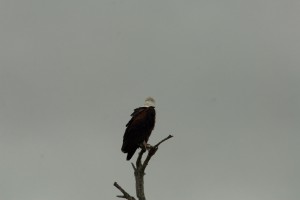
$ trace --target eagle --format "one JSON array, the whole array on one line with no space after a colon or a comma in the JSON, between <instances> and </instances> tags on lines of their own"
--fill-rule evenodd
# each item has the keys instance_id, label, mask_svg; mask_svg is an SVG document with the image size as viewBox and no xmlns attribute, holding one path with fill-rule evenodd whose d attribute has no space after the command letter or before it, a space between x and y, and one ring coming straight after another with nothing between
<instances>
[{"instance_id":1,"label":"eagle","mask_svg":"<svg viewBox=\"0 0 300 200\"><path fill-rule=\"evenodd\" d=\"M151 97L149 97L145 99L145 101L144 105L145 106L136 108L131 115L131 119L130 120L126 125L126 129L123 138L123 142L121 150L123 153L127 153L127 155L126 160L130 160L134 154L135 152L139 147L145 149L147 148L147 142L155 125L155 118L156 114L155 107L155 100Z\"/></svg>"}]
</instances>

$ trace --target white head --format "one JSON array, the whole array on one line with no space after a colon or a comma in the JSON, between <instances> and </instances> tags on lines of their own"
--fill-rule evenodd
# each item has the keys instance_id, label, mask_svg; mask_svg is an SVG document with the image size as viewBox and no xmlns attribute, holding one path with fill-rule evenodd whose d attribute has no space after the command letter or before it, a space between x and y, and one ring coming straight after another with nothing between
<instances>
[{"instance_id":1,"label":"white head","mask_svg":"<svg viewBox=\"0 0 300 200\"><path fill-rule=\"evenodd\" d=\"M151 97L147 97L145 100L144 106L147 107L151 107L149 106L155 107L155 100Z\"/></svg>"}]
</instances>

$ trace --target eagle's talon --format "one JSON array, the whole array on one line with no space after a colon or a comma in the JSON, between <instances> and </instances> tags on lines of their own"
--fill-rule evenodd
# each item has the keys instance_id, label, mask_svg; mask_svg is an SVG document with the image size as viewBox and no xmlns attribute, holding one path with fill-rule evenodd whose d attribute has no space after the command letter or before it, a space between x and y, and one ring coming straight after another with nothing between
<instances>
[{"instance_id":1,"label":"eagle's talon","mask_svg":"<svg viewBox=\"0 0 300 200\"><path fill-rule=\"evenodd\" d=\"M149 144L146 144L146 147L145 147L148 151L153 147Z\"/></svg>"},{"instance_id":2,"label":"eagle's talon","mask_svg":"<svg viewBox=\"0 0 300 200\"><path fill-rule=\"evenodd\" d=\"M148 150L148 151L152 149L153 147L149 144L147 144L144 140L144 142L140 144L140 148L145 151Z\"/></svg>"},{"instance_id":3,"label":"eagle's talon","mask_svg":"<svg viewBox=\"0 0 300 200\"><path fill-rule=\"evenodd\" d=\"M145 146L142 144L141 143L140 148L145 151L147 150Z\"/></svg>"}]
</instances>

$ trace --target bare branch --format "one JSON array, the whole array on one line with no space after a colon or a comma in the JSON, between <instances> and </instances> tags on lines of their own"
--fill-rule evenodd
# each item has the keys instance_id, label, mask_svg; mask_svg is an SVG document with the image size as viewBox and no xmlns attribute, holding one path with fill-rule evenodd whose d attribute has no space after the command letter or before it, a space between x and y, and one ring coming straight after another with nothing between
<instances>
[{"instance_id":1,"label":"bare branch","mask_svg":"<svg viewBox=\"0 0 300 200\"><path fill-rule=\"evenodd\" d=\"M144 171L141 170L142 164L142 157L146 150L143 147L139 153L138 157L136 161L136 170L134 171L136 190L136 194L139 200L145 200L144 189Z\"/></svg>"},{"instance_id":2,"label":"bare branch","mask_svg":"<svg viewBox=\"0 0 300 200\"><path fill-rule=\"evenodd\" d=\"M118 198L125 198L126 200L126 197L122 195L117 195Z\"/></svg>"},{"instance_id":3,"label":"bare branch","mask_svg":"<svg viewBox=\"0 0 300 200\"><path fill-rule=\"evenodd\" d=\"M159 145L169 139L173 137L174 136L170 135L169 136L165 138L158 143L153 147L158 148Z\"/></svg>"},{"instance_id":4,"label":"bare branch","mask_svg":"<svg viewBox=\"0 0 300 200\"><path fill-rule=\"evenodd\" d=\"M142 166L143 171L144 171L149 162L151 158L156 152L158 150L158 146L162 143L169 139L173 137L174 136L170 135L169 136L165 138L152 147L150 147L150 149L146 158Z\"/></svg>"},{"instance_id":5,"label":"bare branch","mask_svg":"<svg viewBox=\"0 0 300 200\"><path fill-rule=\"evenodd\" d=\"M133 163L131 163L132 166L135 172L137 169Z\"/></svg>"},{"instance_id":6,"label":"bare branch","mask_svg":"<svg viewBox=\"0 0 300 200\"><path fill-rule=\"evenodd\" d=\"M142 163L141 164L141 159L144 152L145 152L145 148L141 150L137 159L136 165L136 169L134 173L136 182L136 193L139 200L146 200L144 192L144 181L145 169L149 162L151 158L156 152L158 150L158 146L165 141L173 137L174 136L170 135L169 136L165 138L158 143L154 146L149 149L147 156L144 162Z\"/></svg>"},{"instance_id":7,"label":"bare branch","mask_svg":"<svg viewBox=\"0 0 300 200\"><path fill-rule=\"evenodd\" d=\"M138 155L136 162L136 165L133 164L135 163L131 163L132 166L134 170L135 181L136 185L136 194L138 199L141 200L146 200L144 192L144 181L145 169L153 155L155 154L158 149L159 145L174 136L170 135L168 136L159 142L155 145L154 146L150 146L148 153L143 163L142 161L142 157L145 152L146 152L146 148L141 148L141 150ZM114 186L116 187L121 191L123 195L119 195L116 197L123 198L124 198L128 200L135 200L135 198L131 196L121 187L115 181Z\"/></svg>"},{"instance_id":8,"label":"bare branch","mask_svg":"<svg viewBox=\"0 0 300 200\"><path fill-rule=\"evenodd\" d=\"M142 161L141 160L143 155L146 151L143 147L139 153L138 157L136 161L136 166L137 168L142 165Z\"/></svg>"},{"instance_id":9,"label":"bare branch","mask_svg":"<svg viewBox=\"0 0 300 200\"><path fill-rule=\"evenodd\" d=\"M114 182L114 186L118 189L123 193L123 196L119 195L116 197L123 198L124 198L128 200L135 200L135 198L131 196L119 185L118 184L117 182Z\"/></svg>"}]
</instances>

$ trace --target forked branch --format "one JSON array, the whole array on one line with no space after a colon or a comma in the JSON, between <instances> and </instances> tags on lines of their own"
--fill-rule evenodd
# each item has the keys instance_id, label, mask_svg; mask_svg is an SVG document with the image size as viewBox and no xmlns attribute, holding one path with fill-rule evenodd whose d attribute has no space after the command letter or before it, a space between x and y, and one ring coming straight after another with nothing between
<instances>
[{"instance_id":1,"label":"forked branch","mask_svg":"<svg viewBox=\"0 0 300 200\"><path fill-rule=\"evenodd\" d=\"M146 159L142 163L142 157L145 152L146 152L145 149L141 149L141 152L140 150L136 163L136 167L132 162L133 169L134 167L134 172L136 184L136 194L139 200L146 200L144 192L144 180L145 170L149 162L152 157L156 152L157 151L160 144L173 137L174 136L170 135L169 136L165 138L156 144L157 145L151 146L149 147L148 152Z\"/></svg>"},{"instance_id":2,"label":"forked branch","mask_svg":"<svg viewBox=\"0 0 300 200\"><path fill-rule=\"evenodd\" d=\"M139 153L136 161L136 165L135 166L132 162L131 164L134 170L135 179L136 185L136 194L139 200L146 200L144 192L144 180L145 170L149 162L152 157L156 152L157 151L160 144L173 137L174 136L170 135L168 136L159 142L155 145L148 148L148 153L144 161L145 162L142 162L142 158L143 154L147 151L143 148L141 149ZM135 200L135 198L131 196L115 182L114 185L116 187L123 193L123 196L118 196L116 197L124 198L128 200Z\"/></svg>"},{"instance_id":3,"label":"forked branch","mask_svg":"<svg viewBox=\"0 0 300 200\"><path fill-rule=\"evenodd\" d=\"M135 200L135 198L131 196L120 186L119 186L117 182L114 182L114 186L120 190L123 194L124 195L119 195L116 197L123 198L124 198L128 200Z\"/></svg>"},{"instance_id":4,"label":"forked branch","mask_svg":"<svg viewBox=\"0 0 300 200\"><path fill-rule=\"evenodd\" d=\"M149 162L152 157L156 152L157 151L160 144L173 137L174 136L170 135L169 136L165 138L149 149L148 154L143 164L142 163L142 167L143 171L144 171Z\"/></svg>"}]
</instances>

